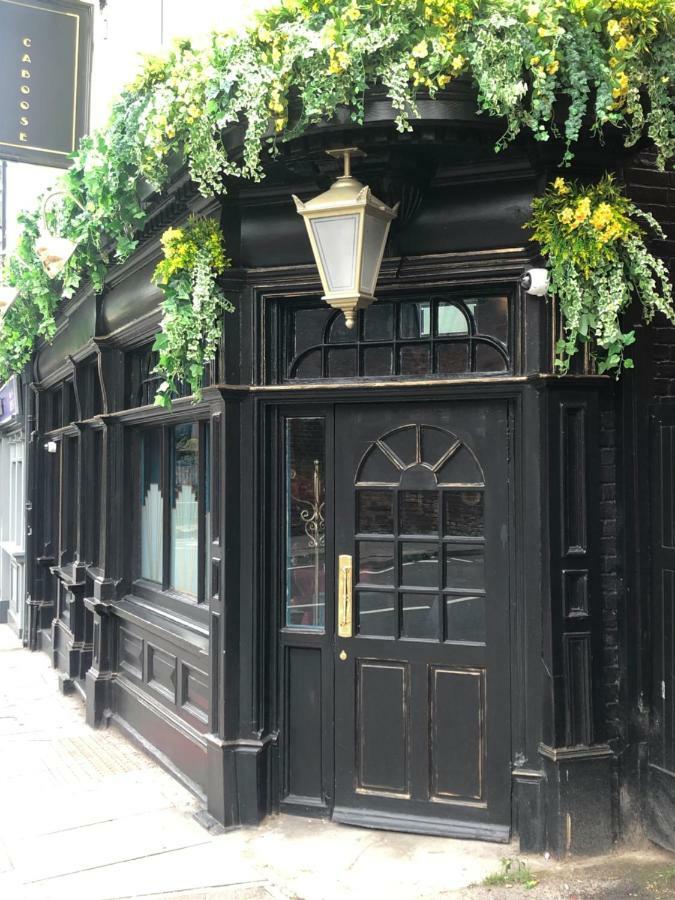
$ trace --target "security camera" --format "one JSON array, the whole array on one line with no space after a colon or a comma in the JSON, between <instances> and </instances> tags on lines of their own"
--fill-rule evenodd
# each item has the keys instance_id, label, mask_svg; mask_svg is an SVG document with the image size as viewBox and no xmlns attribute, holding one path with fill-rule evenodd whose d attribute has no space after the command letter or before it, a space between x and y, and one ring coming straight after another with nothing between
<instances>
[{"instance_id":1,"label":"security camera","mask_svg":"<svg viewBox=\"0 0 675 900\"><path fill-rule=\"evenodd\" d=\"M55 441L49 441L43 445L47 453L51 454L55 454L57 451L57 445Z\"/></svg>"},{"instance_id":2,"label":"security camera","mask_svg":"<svg viewBox=\"0 0 675 900\"><path fill-rule=\"evenodd\" d=\"M526 271L521 277L520 285L528 294L541 297L546 295L549 287L550 279L548 270L543 268L534 268Z\"/></svg>"}]
</instances>

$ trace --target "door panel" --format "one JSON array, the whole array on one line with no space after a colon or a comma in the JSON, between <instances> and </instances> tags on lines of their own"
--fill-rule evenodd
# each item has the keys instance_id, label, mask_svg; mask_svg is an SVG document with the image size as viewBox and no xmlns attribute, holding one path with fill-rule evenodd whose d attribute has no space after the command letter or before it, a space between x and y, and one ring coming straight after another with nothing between
<instances>
[{"instance_id":1,"label":"door panel","mask_svg":"<svg viewBox=\"0 0 675 900\"><path fill-rule=\"evenodd\" d=\"M651 555L652 563L651 624L653 672L648 780L647 823L650 838L665 847L675 851L675 556L675 409L660 411L651 418L652 461Z\"/></svg>"},{"instance_id":2,"label":"door panel","mask_svg":"<svg viewBox=\"0 0 675 900\"><path fill-rule=\"evenodd\" d=\"M510 829L510 758L508 640L509 631L507 406L497 403L363 405L336 407L335 421L335 555L352 557L351 597L338 596L338 617L347 603L351 629L338 635L335 648L335 819L342 821L421 831L508 840Z\"/></svg>"}]
</instances>

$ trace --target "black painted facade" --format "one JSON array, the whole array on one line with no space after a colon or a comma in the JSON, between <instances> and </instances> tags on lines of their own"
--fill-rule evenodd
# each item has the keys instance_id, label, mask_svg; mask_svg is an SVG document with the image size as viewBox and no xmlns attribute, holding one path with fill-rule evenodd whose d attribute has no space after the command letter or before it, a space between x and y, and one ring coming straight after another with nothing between
<instances>
[{"instance_id":1,"label":"black painted facade","mask_svg":"<svg viewBox=\"0 0 675 900\"><path fill-rule=\"evenodd\" d=\"M28 645L50 652L65 689L81 692L91 726L114 723L146 746L204 799L212 816L227 826L255 823L279 809L377 827L506 841L517 834L522 850L593 853L645 826L665 845L675 841L673 774L673 656L653 653L656 635L675 635L668 569L671 536L652 503L669 491L675 396L675 342L671 328L639 329L637 374L614 383L580 358L573 375L554 376L555 304L523 293L519 276L539 261L522 228L534 196L554 170L551 151L525 143L494 156L495 129L473 115L472 100L460 91L424 103L413 134L396 134L386 101L373 97L362 129L338 120L281 149L260 185L232 184L223 200L205 202L180 171L166 196L149 198L151 217L135 257L110 272L102 296L84 290L63 305L54 342L38 349L31 376L27 569ZM222 280L237 313L226 317L221 353L206 374L202 401L176 400L170 413L154 406L151 343L159 322L159 291L150 283L162 230L192 212L219 217L234 266ZM402 202L378 283L378 300L350 336L321 301L318 277L291 193L310 198L335 175L325 148L356 144L369 153L355 174L388 203ZM594 175L615 158L617 172L673 231L672 176L657 174L647 157L625 158L589 145L579 157L576 175ZM193 466L197 553L187 597L175 570L176 435L184 435ZM337 635L338 559L353 558L356 637ZM145 484L155 485L161 548L152 569L146 559ZM143 469L151 444L155 468ZM236 154L238 134L225 135Z\"/></svg>"}]
</instances>

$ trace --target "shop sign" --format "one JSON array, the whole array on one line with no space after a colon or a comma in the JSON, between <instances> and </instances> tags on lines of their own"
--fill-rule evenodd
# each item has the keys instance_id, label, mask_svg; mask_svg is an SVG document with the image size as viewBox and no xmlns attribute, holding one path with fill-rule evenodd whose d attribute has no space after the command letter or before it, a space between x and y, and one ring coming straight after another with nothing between
<instances>
[{"instance_id":1,"label":"shop sign","mask_svg":"<svg viewBox=\"0 0 675 900\"><path fill-rule=\"evenodd\" d=\"M90 4L68 0L0 0L0 158L48 166L67 167L79 140L87 129L92 40L92 8Z\"/></svg>"},{"instance_id":2,"label":"shop sign","mask_svg":"<svg viewBox=\"0 0 675 900\"><path fill-rule=\"evenodd\" d=\"M17 376L12 376L0 389L0 427L12 423L17 420L20 414L20 388Z\"/></svg>"}]
</instances>

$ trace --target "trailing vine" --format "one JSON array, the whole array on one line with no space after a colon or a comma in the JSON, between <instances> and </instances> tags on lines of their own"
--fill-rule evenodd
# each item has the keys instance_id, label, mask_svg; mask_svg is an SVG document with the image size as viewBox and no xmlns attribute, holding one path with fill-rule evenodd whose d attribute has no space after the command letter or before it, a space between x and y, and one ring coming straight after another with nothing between
<instances>
[{"instance_id":1,"label":"trailing vine","mask_svg":"<svg viewBox=\"0 0 675 900\"><path fill-rule=\"evenodd\" d=\"M644 321L649 321L659 312L675 323L672 289L665 264L647 250L645 225L658 237L665 237L655 218L634 205L608 175L597 185L586 186L558 177L541 198L534 199L532 220L524 227L531 228L550 267L551 289L558 299L563 315L564 333L557 346L559 370L568 371L571 358L582 345L590 342L600 373L632 368L634 362L624 354L635 339L635 331L622 329L621 316L628 308L635 295L641 302Z\"/></svg>"},{"instance_id":2,"label":"trailing vine","mask_svg":"<svg viewBox=\"0 0 675 900\"><path fill-rule=\"evenodd\" d=\"M35 255L37 215L24 216L24 232L8 268L7 280L20 294L0 323L0 380L23 367L31 357L35 336L52 337L57 304L87 281L100 291L108 267L133 252L146 215L137 190L141 178L161 191L168 184L171 159L184 160L201 193L208 197L224 192L227 177L263 178L265 158L282 142L300 134L310 125L332 117L337 106L347 106L355 123L363 122L365 90L376 85L385 90L393 105L399 130L409 130L417 114L416 97L421 89L433 95L461 76L474 80L479 112L504 119L506 126L497 150L525 131L541 141L561 139L564 165L570 162L584 125L601 137L608 128L620 130L628 147L645 134L654 143L661 168L675 155L675 112L671 101L675 68L675 11L672 0L284 0L240 34L213 34L204 48L182 40L163 58L148 58L136 80L123 91L105 128L84 138L61 184L66 193L50 214L54 230L78 244L57 283L46 278ZM175 320L165 304L164 328L175 328L160 354L159 369L168 385L162 397L169 396L177 380L196 384L197 356L186 332L181 346ZM242 158L230 158L221 134L233 124L244 129ZM212 334L201 315L201 337ZM200 261L200 288L205 286L205 271ZM211 269L211 286L215 290L216 269ZM205 306L219 315L218 303Z\"/></svg>"},{"instance_id":3,"label":"trailing vine","mask_svg":"<svg viewBox=\"0 0 675 900\"><path fill-rule=\"evenodd\" d=\"M216 356L220 331L219 325L223 312L233 312L234 307L224 296L215 279L231 264L226 257L218 223L211 219L201 219L191 216L182 228L171 228L164 232L161 241L165 257L154 270L153 281L164 290L162 327L152 347L160 353L157 368L165 377L156 394L155 403L162 406L170 406L172 397L178 390L180 381L188 382L194 396L200 399L205 365Z\"/></svg>"}]
</instances>

